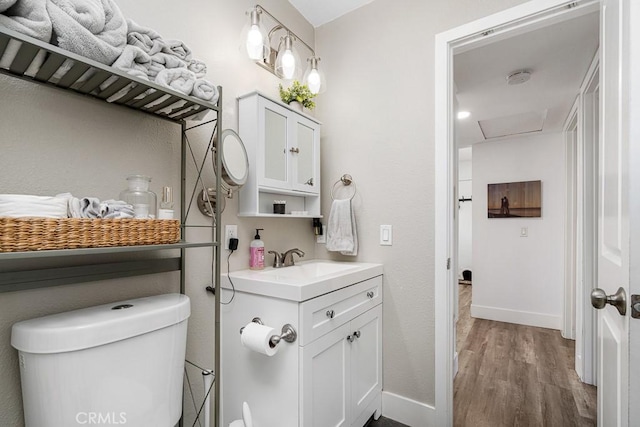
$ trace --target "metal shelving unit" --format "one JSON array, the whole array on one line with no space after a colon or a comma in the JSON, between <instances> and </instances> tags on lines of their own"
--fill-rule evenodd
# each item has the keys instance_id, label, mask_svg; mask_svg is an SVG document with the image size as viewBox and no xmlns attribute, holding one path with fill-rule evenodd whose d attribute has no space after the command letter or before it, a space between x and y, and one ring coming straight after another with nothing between
<instances>
[{"instance_id":1,"label":"metal shelving unit","mask_svg":"<svg viewBox=\"0 0 640 427\"><path fill-rule=\"evenodd\" d=\"M196 164L198 173L193 192L187 193L186 173L187 165L187 148L192 152L186 132L204 123L189 126L186 121L205 112L215 112L215 118L205 123L214 123L214 132L221 141L222 88L218 87L220 95L217 105L194 97L188 96L107 66L0 26L0 59L5 54L15 53L8 70L0 69L0 73L32 82L103 100L109 104L132 109L181 125L181 228L184 235L193 197L187 200L201 182L200 177L209 149L205 152L202 164ZM184 294L186 277L184 267L188 248L212 247L215 266L215 370L217 377L215 383L215 400L216 426L219 412L219 390L220 284L220 203L215 204L215 217L211 226L214 231L213 241L204 243L192 243L184 242L168 245L151 245L5 253L0 253L0 262L18 262L29 260L61 258L80 260L84 256L107 255L170 250L180 250L180 256L111 262L93 263L41 269L13 269L0 273L0 292L15 291L65 284L86 282L180 270L180 292ZM35 60L43 56L44 60L36 72L29 72L29 68ZM124 88L129 88L128 92L117 99L108 100ZM216 170L222 170L221 156L217 156ZM216 194L222 194L220 180L216 180ZM184 100L184 104L172 108L173 104Z\"/></svg>"}]
</instances>

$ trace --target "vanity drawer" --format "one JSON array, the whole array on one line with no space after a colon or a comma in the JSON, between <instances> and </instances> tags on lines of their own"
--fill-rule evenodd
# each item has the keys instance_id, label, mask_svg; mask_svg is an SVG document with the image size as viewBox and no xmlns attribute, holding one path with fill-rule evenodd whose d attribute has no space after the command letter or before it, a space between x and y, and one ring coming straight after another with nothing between
<instances>
[{"instance_id":1,"label":"vanity drawer","mask_svg":"<svg viewBox=\"0 0 640 427\"><path fill-rule=\"evenodd\" d=\"M382 302L382 276L375 277L301 303L299 309L300 346L304 346L336 328L350 321L354 318Z\"/></svg>"}]
</instances>

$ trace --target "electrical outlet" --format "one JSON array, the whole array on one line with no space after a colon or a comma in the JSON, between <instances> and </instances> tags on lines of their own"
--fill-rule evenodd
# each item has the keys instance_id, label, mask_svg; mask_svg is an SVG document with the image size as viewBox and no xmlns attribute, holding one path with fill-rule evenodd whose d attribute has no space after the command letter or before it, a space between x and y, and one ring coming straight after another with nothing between
<instances>
[{"instance_id":1,"label":"electrical outlet","mask_svg":"<svg viewBox=\"0 0 640 427\"><path fill-rule=\"evenodd\" d=\"M224 245L224 249L228 250L229 248L229 239L234 238L238 238L238 230L237 225L226 225L225 228Z\"/></svg>"},{"instance_id":2,"label":"electrical outlet","mask_svg":"<svg viewBox=\"0 0 640 427\"><path fill-rule=\"evenodd\" d=\"M324 225L322 226L323 234L321 235L316 236L316 243L321 244L326 244L326 225Z\"/></svg>"}]
</instances>

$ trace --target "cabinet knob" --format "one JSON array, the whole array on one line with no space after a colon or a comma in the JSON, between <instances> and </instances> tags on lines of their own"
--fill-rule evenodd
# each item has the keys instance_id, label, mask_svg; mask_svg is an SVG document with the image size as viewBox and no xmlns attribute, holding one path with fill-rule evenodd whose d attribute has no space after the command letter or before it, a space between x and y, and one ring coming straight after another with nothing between
<instances>
[{"instance_id":1,"label":"cabinet knob","mask_svg":"<svg viewBox=\"0 0 640 427\"><path fill-rule=\"evenodd\" d=\"M355 331L353 334L355 338L360 338L361 334L361 332L359 331Z\"/></svg>"},{"instance_id":2,"label":"cabinet knob","mask_svg":"<svg viewBox=\"0 0 640 427\"><path fill-rule=\"evenodd\" d=\"M335 311L333 310L329 310L326 312L326 316L331 319L333 319L335 315Z\"/></svg>"},{"instance_id":3,"label":"cabinet knob","mask_svg":"<svg viewBox=\"0 0 640 427\"><path fill-rule=\"evenodd\" d=\"M305 185L309 185L312 186L314 185L314 181L313 178L308 179L305 183Z\"/></svg>"},{"instance_id":4,"label":"cabinet knob","mask_svg":"<svg viewBox=\"0 0 640 427\"><path fill-rule=\"evenodd\" d=\"M289 151L292 153L296 153L297 155L300 151L299 148L295 147L292 148L291 147Z\"/></svg>"},{"instance_id":5,"label":"cabinet knob","mask_svg":"<svg viewBox=\"0 0 640 427\"><path fill-rule=\"evenodd\" d=\"M346 338L348 342L352 343L355 339L356 338L352 335L348 335Z\"/></svg>"},{"instance_id":6,"label":"cabinet knob","mask_svg":"<svg viewBox=\"0 0 640 427\"><path fill-rule=\"evenodd\" d=\"M367 297L371 299L374 297L374 293L373 291L369 291L368 293L367 291Z\"/></svg>"}]
</instances>

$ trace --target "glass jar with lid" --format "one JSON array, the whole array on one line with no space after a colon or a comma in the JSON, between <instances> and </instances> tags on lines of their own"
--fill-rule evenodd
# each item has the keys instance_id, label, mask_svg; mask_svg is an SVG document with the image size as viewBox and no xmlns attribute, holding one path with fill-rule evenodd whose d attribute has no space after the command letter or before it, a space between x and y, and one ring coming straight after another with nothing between
<instances>
[{"instance_id":1,"label":"glass jar with lid","mask_svg":"<svg viewBox=\"0 0 640 427\"><path fill-rule=\"evenodd\" d=\"M130 175L127 177L128 185L128 189L124 190L120 193L120 199L133 206L135 218L140 219L156 219L157 201L156 194L149 190L149 186L151 181L150 177L143 175Z\"/></svg>"}]
</instances>

